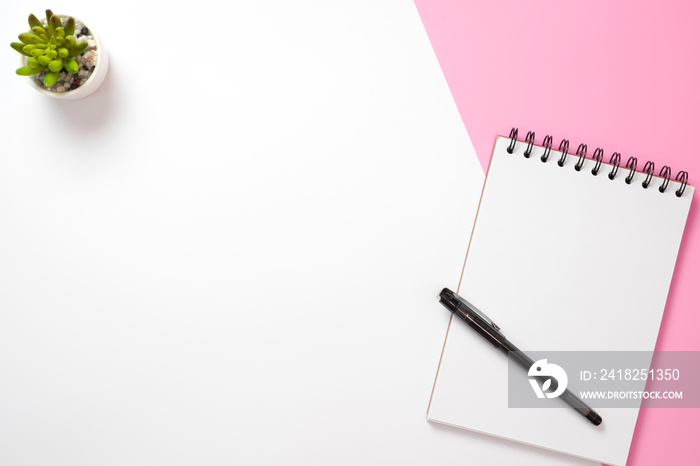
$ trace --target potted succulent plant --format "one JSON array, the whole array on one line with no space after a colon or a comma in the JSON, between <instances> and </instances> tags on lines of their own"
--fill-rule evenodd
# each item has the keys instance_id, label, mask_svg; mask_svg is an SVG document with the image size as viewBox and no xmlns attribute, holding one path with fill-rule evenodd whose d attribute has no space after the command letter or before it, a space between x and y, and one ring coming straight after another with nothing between
<instances>
[{"instance_id":1,"label":"potted succulent plant","mask_svg":"<svg viewBox=\"0 0 700 466\"><path fill-rule=\"evenodd\" d=\"M108 70L108 55L98 36L81 22L70 16L56 15L50 10L46 10L46 19L44 23L31 13L28 19L30 30L18 36L20 42L12 42L11 47L21 54L21 67L16 70L17 75L25 76L33 87L46 95L60 99L76 99L84 97L95 91L103 82Z\"/></svg>"}]
</instances>

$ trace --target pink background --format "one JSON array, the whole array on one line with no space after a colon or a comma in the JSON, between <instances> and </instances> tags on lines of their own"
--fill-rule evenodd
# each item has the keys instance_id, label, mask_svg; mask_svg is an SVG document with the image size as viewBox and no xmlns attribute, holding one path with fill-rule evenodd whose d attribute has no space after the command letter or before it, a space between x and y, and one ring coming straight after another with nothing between
<instances>
[{"instance_id":1,"label":"pink background","mask_svg":"<svg viewBox=\"0 0 700 466\"><path fill-rule=\"evenodd\" d=\"M495 134L507 134L512 126L519 127L521 141L528 130L536 131L538 144L547 133L553 135L556 149L561 138L569 138L573 152L581 141L588 145L589 157L597 146L605 149L605 161L615 151L620 151L624 163L631 154L639 158L640 169L648 159L655 162L657 175L662 165L671 165L674 178L679 170L688 170L692 186L700 177L700 27L700 2L564 1L483 1L415 0L424 24L483 167L486 169ZM700 350L700 205L696 195L689 215L656 349L661 350ZM628 465L700 464L700 409L642 409L635 431ZM649 212L649 221L657 221L659 212ZM624 248L624 238L616 238L617 245Z\"/></svg>"}]
</instances>

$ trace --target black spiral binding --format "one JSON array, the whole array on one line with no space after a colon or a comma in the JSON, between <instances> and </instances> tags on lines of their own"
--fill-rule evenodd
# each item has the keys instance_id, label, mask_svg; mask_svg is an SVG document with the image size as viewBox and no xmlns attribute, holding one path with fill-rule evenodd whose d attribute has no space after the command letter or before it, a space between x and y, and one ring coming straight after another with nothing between
<instances>
[{"instance_id":1,"label":"black spiral binding","mask_svg":"<svg viewBox=\"0 0 700 466\"><path fill-rule=\"evenodd\" d=\"M613 152L608 164L612 166L608 176L609 180L614 180L620 168L622 155L618 152ZM631 184L637 171L637 157L629 157L624 167L629 172L624 179L627 184ZM679 171L676 176L675 181L681 185L675 192L676 197L681 197L686 190L688 179L688 171ZM604 150L597 147L591 159L596 163L590 172L595 176L600 172L603 162ZM654 163L648 160L641 171L647 175L641 185L644 189L648 188L654 176ZM671 177L671 168L663 165L658 176L664 179L659 189L659 193L666 193ZM575 171L581 171L586 160L587 144L580 144L576 152L578 159L574 167ZM551 135L546 135L542 145L544 151L540 159L543 163L547 162L550 156L553 144L553 139ZM561 156L556 163L560 167L564 167L568 153L569 145L569 140L563 139L558 146ZM523 155L527 158L531 157L535 142L535 131L529 131L526 136L525 141L527 145ZM510 141L506 151L510 154L514 153L518 135L518 128L513 127L509 135Z\"/></svg>"},{"instance_id":2,"label":"black spiral binding","mask_svg":"<svg viewBox=\"0 0 700 466\"><path fill-rule=\"evenodd\" d=\"M645 165L642 172L647 173L647 177L645 179L642 184L642 186L644 189L648 188L653 176L654 167L654 163L650 161L648 161Z\"/></svg>"},{"instance_id":3,"label":"black spiral binding","mask_svg":"<svg viewBox=\"0 0 700 466\"><path fill-rule=\"evenodd\" d=\"M597 163L594 167L591 172L594 176L597 176L601 166L603 158L603 149L599 148L597 148L594 153L593 158L593 160Z\"/></svg>"},{"instance_id":4,"label":"black spiral binding","mask_svg":"<svg viewBox=\"0 0 700 466\"><path fill-rule=\"evenodd\" d=\"M507 149L508 154L512 154L517 140L518 133L518 129L514 127L514 128L511 129L510 136L509 136L511 140L509 145Z\"/></svg>"},{"instance_id":5,"label":"black spiral binding","mask_svg":"<svg viewBox=\"0 0 700 466\"><path fill-rule=\"evenodd\" d=\"M629 168L629 173L625 180L626 184L631 184L632 181L636 172L637 162L637 158L635 157L630 157L627 162L625 168Z\"/></svg>"},{"instance_id":6,"label":"black spiral binding","mask_svg":"<svg viewBox=\"0 0 700 466\"><path fill-rule=\"evenodd\" d=\"M526 136L527 147L523 155L527 158L529 158L533 149L534 145L535 134L533 131L529 131Z\"/></svg>"},{"instance_id":7,"label":"black spiral binding","mask_svg":"<svg viewBox=\"0 0 700 466\"><path fill-rule=\"evenodd\" d=\"M609 162L613 167L613 168L609 174L608 177L610 180L614 180L615 177L619 168L621 159L621 155L619 152L615 152L611 157Z\"/></svg>"},{"instance_id":8,"label":"black spiral binding","mask_svg":"<svg viewBox=\"0 0 700 466\"><path fill-rule=\"evenodd\" d=\"M688 176L688 172L684 171L682 171L677 174L675 181L679 182L682 184L679 188L675 193L677 197L681 197L684 192L687 185Z\"/></svg>"},{"instance_id":9,"label":"black spiral binding","mask_svg":"<svg viewBox=\"0 0 700 466\"><path fill-rule=\"evenodd\" d=\"M569 143L568 139L563 139L560 143L558 151L562 152L562 155L558 162L558 166L563 167L566 158L568 153Z\"/></svg>"},{"instance_id":10,"label":"black spiral binding","mask_svg":"<svg viewBox=\"0 0 700 466\"><path fill-rule=\"evenodd\" d=\"M574 168L575 168L576 171L580 171L586 158L587 149L587 145L585 144L580 144L576 152L576 155L579 155L579 159Z\"/></svg>"},{"instance_id":11,"label":"black spiral binding","mask_svg":"<svg viewBox=\"0 0 700 466\"><path fill-rule=\"evenodd\" d=\"M666 190L669 183L670 178L671 174L671 168L668 166L663 166L659 174L659 176L665 178L662 184L659 188L659 190L662 194Z\"/></svg>"},{"instance_id":12,"label":"black spiral binding","mask_svg":"<svg viewBox=\"0 0 700 466\"><path fill-rule=\"evenodd\" d=\"M543 162L547 162L549 156L552 148L553 139L551 135L547 135L544 139L543 144L545 150L543 154L540 159Z\"/></svg>"}]
</instances>

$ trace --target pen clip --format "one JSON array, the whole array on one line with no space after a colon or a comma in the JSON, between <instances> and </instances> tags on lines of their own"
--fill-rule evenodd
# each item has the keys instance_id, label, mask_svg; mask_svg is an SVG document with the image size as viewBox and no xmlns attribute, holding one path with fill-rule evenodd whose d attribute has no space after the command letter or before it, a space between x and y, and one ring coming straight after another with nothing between
<instances>
[{"instance_id":1,"label":"pen clip","mask_svg":"<svg viewBox=\"0 0 700 466\"><path fill-rule=\"evenodd\" d=\"M500 327L492 320L476 308L472 306L471 305L470 309L495 330L500 332Z\"/></svg>"},{"instance_id":2,"label":"pen clip","mask_svg":"<svg viewBox=\"0 0 700 466\"><path fill-rule=\"evenodd\" d=\"M472 313L486 324L491 327L496 331L500 332L500 327L491 319L470 303L456 293L451 292L452 296L457 300Z\"/></svg>"}]
</instances>

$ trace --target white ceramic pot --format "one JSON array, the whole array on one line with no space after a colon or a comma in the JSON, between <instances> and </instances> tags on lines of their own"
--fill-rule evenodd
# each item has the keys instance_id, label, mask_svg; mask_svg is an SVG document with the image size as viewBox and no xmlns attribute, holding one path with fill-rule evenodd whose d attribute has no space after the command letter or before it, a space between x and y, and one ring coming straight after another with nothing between
<instances>
[{"instance_id":1,"label":"white ceramic pot","mask_svg":"<svg viewBox=\"0 0 700 466\"><path fill-rule=\"evenodd\" d=\"M84 98L97 90L103 82L107 74L109 65L109 59L107 51L98 34L93 30L89 28L91 34L97 45L97 55L95 68L86 82L76 89L60 93L50 91L37 83L32 76L24 77L31 86L39 92L52 98L63 100L72 100ZM21 56L21 66L26 65L27 56ZM69 15L56 15L64 21ZM76 20L84 25L89 24L73 16Z\"/></svg>"}]
</instances>

